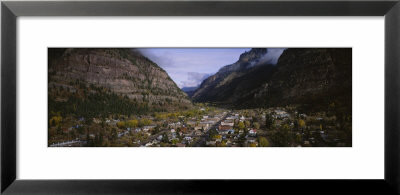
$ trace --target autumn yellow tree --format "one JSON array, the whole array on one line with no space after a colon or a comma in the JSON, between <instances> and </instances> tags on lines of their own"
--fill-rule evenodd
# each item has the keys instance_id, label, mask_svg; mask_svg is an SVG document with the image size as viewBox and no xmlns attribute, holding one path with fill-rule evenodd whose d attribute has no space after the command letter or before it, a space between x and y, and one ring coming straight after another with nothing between
<instances>
[{"instance_id":1,"label":"autumn yellow tree","mask_svg":"<svg viewBox=\"0 0 400 195\"><path fill-rule=\"evenodd\" d=\"M299 128L301 128L305 127L306 124L304 120L300 119L298 121Z\"/></svg>"},{"instance_id":2,"label":"autumn yellow tree","mask_svg":"<svg viewBox=\"0 0 400 195\"><path fill-rule=\"evenodd\" d=\"M131 120L129 120L126 124L127 127L134 128L138 127L139 123L139 121L135 119Z\"/></svg>"},{"instance_id":3,"label":"autumn yellow tree","mask_svg":"<svg viewBox=\"0 0 400 195\"><path fill-rule=\"evenodd\" d=\"M250 146L251 147L257 147L256 143L250 143L249 147Z\"/></svg>"},{"instance_id":4,"label":"autumn yellow tree","mask_svg":"<svg viewBox=\"0 0 400 195\"><path fill-rule=\"evenodd\" d=\"M247 128L250 127L250 121L247 121L246 119L245 124L245 125Z\"/></svg>"},{"instance_id":5,"label":"autumn yellow tree","mask_svg":"<svg viewBox=\"0 0 400 195\"><path fill-rule=\"evenodd\" d=\"M60 116L53 116L50 120L51 127L52 126L59 126L62 120L62 117Z\"/></svg>"},{"instance_id":6,"label":"autumn yellow tree","mask_svg":"<svg viewBox=\"0 0 400 195\"><path fill-rule=\"evenodd\" d=\"M241 120L238 124L238 128L241 129L245 129L245 125Z\"/></svg>"},{"instance_id":7,"label":"autumn yellow tree","mask_svg":"<svg viewBox=\"0 0 400 195\"><path fill-rule=\"evenodd\" d=\"M261 137L259 140L260 146L263 147L268 147L270 145L268 140L264 137Z\"/></svg>"},{"instance_id":8,"label":"autumn yellow tree","mask_svg":"<svg viewBox=\"0 0 400 195\"><path fill-rule=\"evenodd\" d=\"M147 126L151 124L153 122L149 119L143 118L144 119L141 119L139 124L141 125L139 126Z\"/></svg>"},{"instance_id":9,"label":"autumn yellow tree","mask_svg":"<svg viewBox=\"0 0 400 195\"><path fill-rule=\"evenodd\" d=\"M122 129L125 128L125 122L124 121L120 121L118 122L117 123L117 127Z\"/></svg>"},{"instance_id":10,"label":"autumn yellow tree","mask_svg":"<svg viewBox=\"0 0 400 195\"><path fill-rule=\"evenodd\" d=\"M218 146L216 147L226 147L227 145L225 140L220 143L216 145Z\"/></svg>"}]
</instances>

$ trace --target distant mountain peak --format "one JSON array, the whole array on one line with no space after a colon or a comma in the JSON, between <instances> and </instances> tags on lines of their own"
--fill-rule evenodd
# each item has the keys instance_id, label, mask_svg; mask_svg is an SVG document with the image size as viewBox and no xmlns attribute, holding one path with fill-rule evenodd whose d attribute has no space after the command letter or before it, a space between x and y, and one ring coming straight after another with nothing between
<instances>
[{"instance_id":1,"label":"distant mountain peak","mask_svg":"<svg viewBox=\"0 0 400 195\"><path fill-rule=\"evenodd\" d=\"M199 84L198 86L188 87L182 87L181 90L185 92L189 97L192 97L195 92L199 87Z\"/></svg>"},{"instance_id":2,"label":"distant mountain peak","mask_svg":"<svg viewBox=\"0 0 400 195\"><path fill-rule=\"evenodd\" d=\"M248 62L259 59L261 57L268 53L268 49L266 48L253 48L249 51L247 51L239 56L239 61L244 62Z\"/></svg>"},{"instance_id":3,"label":"distant mountain peak","mask_svg":"<svg viewBox=\"0 0 400 195\"><path fill-rule=\"evenodd\" d=\"M259 64L260 59L268 53L268 49L264 48L254 48L249 51L244 52L246 53L241 54L237 62L234 63L230 65L227 65L223 67L218 71L222 73L223 73L235 71L244 70Z\"/></svg>"}]
</instances>

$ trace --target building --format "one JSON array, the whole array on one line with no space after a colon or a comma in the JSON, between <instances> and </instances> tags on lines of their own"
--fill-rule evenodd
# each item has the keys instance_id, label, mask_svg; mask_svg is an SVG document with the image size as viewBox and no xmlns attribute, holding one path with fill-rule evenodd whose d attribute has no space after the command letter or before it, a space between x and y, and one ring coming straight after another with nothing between
<instances>
[{"instance_id":1,"label":"building","mask_svg":"<svg viewBox=\"0 0 400 195\"><path fill-rule=\"evenodd\" d=\"M220 125L224 126L228 126L233 127L234 125L234 121L232 120L226 120L220 123L222 124Z\"/></svg>"},{"instance_id":2,"label":"building","mask_svg":"<svg viewBox=\"0 0 400 195\"><path fill-rule=\"evenodd\" d=\"M184 140L189 141L193 140L191 139L193 138L186 136L188 137L184 137Z\"/></svg>"},{"instance_id":3,"label":"building","mask_svg":"<svg viewBox=\"0 0 400 195\"><path fill-rule=\"evenodd\" d=\"M174 146L181 147L186 147L186 145L182 143L178 143Z\"/></svg>"},{"instance_id":4,"label":"building","mask_svg":"<svg viewBox=\"0 0 400 195\"><path fill-rule=\"evenodd\" d=\"M256 138L247 138L247 142L250 143L256 143Z\"/></svg>"},{"instance_id":5,"label":"building","mask_svg":"<svg viewBox=\"0 0 400 195\"><path fill-rule=\"evenodd\" d=\"M143 129L148 129L148 130L152 129L156 127L155 125L151 125L147 126L144 126Z\"/></svg>"},{"instance_id":6,"label":"building","mask_svg":"<svg viewBox=\"0 0 400 195\"><path fill-rule=\"evenodd\" d=\"M228 134L228 130L223 130L219 129L218 132L220 134Z\"/></svg>"},{"instance_id":7,"label":"building","mask_svg":"<svg viewBox=\"0 0 400 195\"><path fill-rule=\"evenodd\" d=\"M192 126L192 127L196 126L197 122L195 121L189 120L191 121L187 121L186 124Z\"/></svg>"},{"instance_id":8,"label":"building","mask_svg":"<svg viewBox=\"0 0 400 195\"><path fill-rule=\"evenodd\" d=\"M215 146L216 145L216 141L206 141L206 145L209 146Z\"/></svg>"},{"instance_id":9,"label":"building","mask_svg":"<svg viewBox=\"0 0 400 195\"><path fill-rule=\"evenodd\" d=\"M257 130L255 129L250 129L248 133L251 135L255 136L257 134Z\"/></svg>"},{"instance_id":10,"label":"building","mask_svg":"<svg viewBox=\"0 0 400 195\"><path fill-rule=\"evenodd\" d=\"M180 132L186 133L188 130L186 127L182 127Z\"/></svg>"},{"instance_id":11,"label":"building","mask_svg":"<svg viewBox=\"0 0 400 195\"><path fill-rule=\"evenodd\" d=\"M205 130L208 130L210 126L210 124L206 122L200 122L199 125L198 125L193 129L198 130L203 130L201 129Z\"/></svg>"},{"instance_id":12,"label":"building","mask_svg":"<svg viewBox=\"0 0 400 195\"><path fill-rule=\"evenodd\" d=\"M225 119L229 120L233 120L237 119L237 116L230 116Z\"/></svg>"},{"instance_id":13,"label":"building","mask_svg":"<svg viewBox=\"0 0 400 195\"><path fill-rule=\"evenodd\" d=\"M219 130L227 130L232 129L232 127L227 125L220 125L219 128Z\"/></svg>"},{"instance_id":14,"label":"building","mask_svg":"<svg viewBox=\"0 0 400 195\"><path fill-rule=\"evenodd\" d=\"M275 118L289 118L289 114L285 111L281 110L275 110L275 114L272 116Z\"/></svg>"},{"instance_id":15,"label":"building","mask_svg":"<svg viewBox=\"0 0 400 195\"><path fill-rule=\"evenodd\" d=\"M199 136L203 134L202 133L200 130L195 130L194 133L195 136Z\"/></svg>"}]
</instances>

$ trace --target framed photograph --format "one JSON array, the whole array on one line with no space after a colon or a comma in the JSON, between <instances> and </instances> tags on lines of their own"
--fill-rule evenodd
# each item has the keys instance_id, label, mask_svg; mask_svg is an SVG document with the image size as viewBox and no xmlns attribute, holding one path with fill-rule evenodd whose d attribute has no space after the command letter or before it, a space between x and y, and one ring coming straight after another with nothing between
<instances>
[{"instance_id":1,"label":"framed photograph","mask_svg":"<svg viewBox=\"0 0 400 195\"><path fill-rule=\"evenodd\" d=\"M369 192L392 194L400 194L399 177L398 68L400 8L397 0L377 1L222 1L1 1L1 192L7 194L109 194L178 193L219 194L254 193L264 190L283 193L332 194Z\"/></svg>"}]
</instances>

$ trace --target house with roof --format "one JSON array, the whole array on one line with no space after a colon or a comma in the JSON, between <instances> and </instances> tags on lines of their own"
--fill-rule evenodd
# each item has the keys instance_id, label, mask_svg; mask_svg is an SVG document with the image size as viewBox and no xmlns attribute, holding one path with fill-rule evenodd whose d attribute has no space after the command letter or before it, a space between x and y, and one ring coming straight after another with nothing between
<instances>
[{"instance_id":1,"label":"house with roof","mask_svg":"<svg viewBox=\"0 0 400 195\"><path fill-rule=\"evenodd\" d=\"M249 135L255 136L257 134L257 130L255 129L250 129L248 133L249 133Z\"/></svg>"},{"instance_id":2,"label":"house with roof","mask_svg":"<svg viewBox=\"0 0 400 195\"><path fill-rule=\"evenodd\" d=\"M145 126L143 127L143 131L147 131L146 132L150 130L151 129L155 128L157 126L153 125L148 125L150 126Z\"/></svg>"},{"instance_id":3,"label":"house with roof","mask_svg":"<svg viewBox=\"0 0 400 195\"><path fill-rule=\"evenodd\" d=\"M206 122L201 122L193 129L198 130L203 130L201 129L205 130L208 130L210 126L210 124Z\"/></svg>"},{"instance_id":4,"label":"house with roof","mask_svg":"<svg viewBox=\"0 0 400 195\"><path fill-rule=\"evenodd\" d=\"M197 125L197 121L193 120L190 120L186 122L187 125L191 127L195 127Z\"/></svg>"},{"instance_id":5,"label":"house with roof","mask_svg":"<svg viewBox=\"0 0 400 195\"><path fill-rule=\"evenodd\" d=\"M180 147L186 147L186 145L182 143L178 143L176 144L175 145L175 146Z\"/></svg>"},{"instance_id":6,"label":"house with roof","mask_svg":"<svg viewBox=\"0 0 400 195\"><path fill-rule=\"evenodd\" d=\"M183 138L185 139L184 140L188 141L192 141L192 137L187 136Z\"/></svg>"},{"instance_id":7,"label":"house with roof","mask_svg":"<svg viewBox=\"0 0 400 195\"><path fill-rule=\"evenodd\" d=\"M249 136L246 140L247 143L256 143L257 142L256 138L250 137Z\"/></svg>"},{"instance_id":8,"label":"house with roof","mask_svg":"<svg viewBox=\"0 0 400 195\"><path fill-rule=\"evenodd\" d=\"M192 133L196 136L198 136L202 135L202 132L200 130L196 130Z\"/></svg>"},{"instance_id":9,"label":"house with roof","mask_svg":"<svg viewBox=\"0 0 400 195\"><path fill-rule=\"evenodd\" d=\"M228 126L233 127L234 125L234 121L232 120L226 120L220 123L222 124L220 125L224 126Z\"/></svg>"},{"instance_id":10,"label":"house with roof","mask_svg":"<svg viewBox=\"0 0 400 195\"><path fill-rule=\"evenodd\" d=\"M227 125L221 125L217 128L220 130L227 130L232 129L232 127Z\"/></svg>"},{"instance_id":11,"label":"house with roof","mask_svg":"<svg viewBox=\"0 0 400 195\"><path fill-rule=\"evenodd\" d=\"M237 119L237 116L229 116L225 119L229 120L233 120Z\"/></svg>"},{"instance_id":12,"label":"house with roof","mask_svg":"<svg viewBox=\"0 0 400 195\"><path fill-rule=\"evenodd\" d=\"M224 134L228 134L228 130L224 130L220 129L219 128L218 133L222 135Z\"/></svg>"},{"instance_id":13,"label":"house with roof","mask_svg":"<svg viewBox=\"0 0 400 195\"><path fill-rule=\"evenodd\" d=\"M216 145L216 141L206 141L206 145L209 146L215 146Z\"/></svg>"},{"instance_id":14,"label":"house with roof","mask_svg":"<svg viewBox=\"0 0 400 195\"><path fill-rule=\"evenodd\" d=\"M159 140L153 139L152 143L153 145L161 143L158 141ZM140 140L139 139L139 141L140 141Z\"/></svg>"},{"instance_id":15,"label":"house with roof","mask_svg":"<svg viewBox=\"0 0 400 195\"><path fill-rule=\"evenodd\" d=\"M282 110L275 110L275 114L273 116L274 118L278 118L282 119L285 118L289 118L289 115L286 111Z\"/></svg>"}]
</instances>

